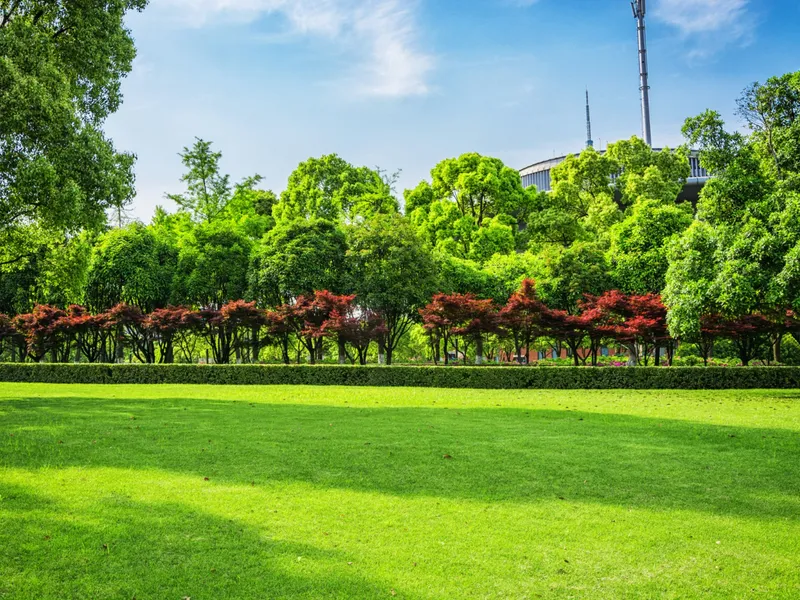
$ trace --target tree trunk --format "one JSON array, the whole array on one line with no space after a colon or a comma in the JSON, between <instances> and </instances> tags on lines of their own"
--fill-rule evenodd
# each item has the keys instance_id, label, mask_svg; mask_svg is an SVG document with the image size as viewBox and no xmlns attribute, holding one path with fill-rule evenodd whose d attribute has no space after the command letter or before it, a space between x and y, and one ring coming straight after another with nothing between
<instances>
[{"instance_id":1,"label":"tree trunk","mask_svg":"<svg viewBox=\"0 0 800 600\"><path fill-rule=\"evenodd\" d=\"M637 366L638 363L637 359L638 355L635 343L630 344L626 344L629 354L628 360L627 362L627 366Z\"/></svg>"},{"instance_id":2,"label":"tree trunk","mask_svg":"<svg viewBox=\"0 0 800 600\"><path fill-rule=\"evenodd\" d=\"M338 364L342 365L346 363L347 357L345 345L343 340L337 338L338 352Z\"/></svg>"},{"instance_id":3,"label":"tree trunk","mask_svg":"<svg viewBox=\"0 0 800 600\"><path fill-rule=\"evenodd\" d=\"M289 353L289 341L288 336L284 336L281 342L281 346L282 358L285 365L289 365L291 361Z\"/></svg>"},{"instance_id":4,"label":"tree trunk","mask_svg":"<svg viewBox=\"0 0 800 600\"><path fill-rule=\"evenodd\" d=\"M482 336L478 336L476 339L476 349L475 364L479 365L483 364L483 360L484 348L483 349L484 342Z\"/></svg>"},{"instance_id":5,"label":"tree trunk","mask_svg":"<svg viewBox=\"0 0 800 600\"><path fill-rule=\"evenodd\" d=\"M324 342L322 338L319 338L316 342L315 346L316 346L317 361L322 362L324 359Z\"/></svg>"},{"instance_id":6,"label":"tree trunk","mask_svg":"<svg viewBox=\"0 0 800 600\"><path fill-rule=\"evenodd\" d=\"M782 354L781 350L782 340L783 335L779 333L774 335L772 341L773 358L776 363L782 363Z\"/></svg>"},{"instance_id":7,"label":"tree trunk","mask_svg":"<svg viewBox=\"0 0 800 600\"><path fill-rule=\"evenodd\" d=\"M386 353L386 345L385 340L382 335L378 340L378 364L382 365L387 364Z\"/></svg>"}]
</instances>

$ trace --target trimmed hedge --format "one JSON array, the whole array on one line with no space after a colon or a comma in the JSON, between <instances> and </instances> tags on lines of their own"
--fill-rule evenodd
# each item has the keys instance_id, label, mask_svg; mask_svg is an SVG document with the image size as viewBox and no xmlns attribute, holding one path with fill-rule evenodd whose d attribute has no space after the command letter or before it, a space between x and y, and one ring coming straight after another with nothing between
<instances>
[{"instance_id":1,"label":"trimmed hedge","mask_svg":"<svg viewBox=\"0 0 800 600\"><path fill-rule=\"evenodd\" d=\"M787 389L800 387L800 367L751 367L747 368L683 367L490 367L377 366L279 365L191 365L6 363L0 365L0 382L82 383L91 384L163 384L314 385L507 389Z\"/></svg>"}]
</instances>

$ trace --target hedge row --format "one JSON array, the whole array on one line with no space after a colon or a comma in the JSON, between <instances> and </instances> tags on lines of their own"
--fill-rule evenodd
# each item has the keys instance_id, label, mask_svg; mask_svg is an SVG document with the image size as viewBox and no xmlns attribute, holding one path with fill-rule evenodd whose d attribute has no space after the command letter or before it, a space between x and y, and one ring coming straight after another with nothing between
<instances>
[{"instance_id":1,"label":"hedge row","mask_svg":"<svg viewBox=\"0 0 800 600\"><path fill-rule=\"evenodd\" d=\"M600 368L578 367L497 367L491 368L412 366L373 367L312 365L241 365L55 364L0 363L0 382L83 383L108 384L320 385L504 389L711 389L800 388L800 367L703 368L699 367L610 367Z\"/></svg>"}]
</instances>

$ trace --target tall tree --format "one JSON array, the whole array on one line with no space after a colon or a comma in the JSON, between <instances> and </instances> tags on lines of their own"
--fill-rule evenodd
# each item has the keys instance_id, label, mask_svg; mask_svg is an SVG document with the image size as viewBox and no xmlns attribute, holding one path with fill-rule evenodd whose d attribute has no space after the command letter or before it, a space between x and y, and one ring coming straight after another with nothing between
<instances>
[{"instance_id":1,"label":"tall tree","mask_svg":"<svg viewBox=\"0 0 800 600\"><path fill-rule=\"evenodd\" d=\"M670 309L670 326L676 334L679 329L689 331L696 342L702 332L701 319L717 315L729 323L768 314L776 324L784 323L787 310L792 308L798 295L796 260L800 228L797 224L799 196L796 184L800 176L795 170L800 163L797 105L799 75L791 74L747 89L740 101L741 111L753 131L751 135L727 131L720 115L712 110L685 121L684 132L691 144L701 147L701 164L714 176L702 190L696 214L704 229L691 227L675 247L674 262L668 272L665 299ZM681 271L681 263L690 262L701 250L709 262L703 277L693 280ZM776 359L780 360L780 340L786 328L775 327L772 343Z\"/></svg>"},{"instance_id":2,"label":"tall tree","mask_svg":"<svg viewBox=\"0 0 800 600\"><path fill-rule=\"evenodd\" d=\"M117 152L102 130L104 120L120 106L120 81L130 71L135 52L133 39L123 23L126 12L143 10L147 0L8 0L0 4L0 193L0 268L14 265L37 251L37 246L58 241L85 228L99 229L106 223L106 210L125 205L133 195L133 155Z\"/></svg>"},{"instance_id":3,"label":"tall tree","mask_svg":"<svg viewBox=\"0 0 800 600\"><path fill-rule=\"evenodd\" d=\"M275 205L274 212L277 221L286 223L296 219L321 219L336 222L345 221L350 222L377 214L397 212L398 204L392 189L394 178L374 169L354 166L337 155L333 154L311 159L300 164L290 176L286 190L281 194L279 202Z\"/></svg>"},{"instance_id":4,"label":"tall tree","mask_svg":"<svg viewBox=\"0 0 800 600\"><path fill-rule=\"evenodd\" d=\"M357 296L357 302L363 307L377 314L386 326L385 340L379 340L379 351L385 354L387 364L391 364L395 350L413 322L418 320L418 309L422 307L436 289L435 266L431 256L421 243L404 217L398 214L376 216L357 227L348 229L349 247L347 258L352 283L351 287Z\"/></svg>"},{"instance_id":5,"label":"tall tree","mask_svg":"<svg viewBox=\"0 0 800 600\"><path fill-rule=\"evenodd\" d=\"M476 153L469 153L456 158L444 160L434 167L431 173L433 193L436 198L454 202L462 215L471 217L480 228L485 220L501 214L515 215L526 207L526 195L517 171L508 167L500 160L496 158L482 156Z\"/></svg>"},{"instance_id":6,"label":"tall tree","mask_svg":"<svg viewBox=\"0 0 800 600\"><path fill-rule=\"evenodd\" d=\"M90 309L98 311L108 309L120 303L126 303L137 307L145 313L166 306L170 299L177 260L176 249L159 240L149 228L136 222L125 228L111 230L102 237L94 248L87 275L86 302Z\"/></svg>"},{"instance_id":7,"label":"tall tree","mask_svg":"<svg viewBox=\"0 0 800 600\"><path fill-rule=\"evenodd\" d=\"M636 294L659 293L663 290L668 263L667 252L669 241L684 232L693 222L692 207L687 204L679 205L652 200L641 200L635 203L624 220L612 227L610 235L611 246L608 254L615 286L623 292Z\"/></svg>"},{"instance_id":8,"label":"tall tree","mask_svg":"<svg viewBox=\"0 0 800 600\"><path fill-rule=\"evenodd\" d=\"M209 223L219 217L225 209L232 196L232 192L229 175L221 173L219 163L222 156L222 152L213 152L211 148L212 142L197 138L192 148L185 147L180 155L183 163L187 170L180 180L187 185L187 191L182 194L168 194L167 197L175 202L183 209L189 212L197 222Z\"/></svg>"},{"instance_id":9,"label":"tall tree","mask_svg":"<svg viewBox=\"0 0 800 600\"><path fill-rule=\"evenodd\" d=\"M253 243L246 235L224 223L211 222L198 225L182 242L173 284L172 303L192 305L207 308L219 308L227 302L241 299L246 295L248 280L248 268Z\"/></svg>"},{"instance_id":10,"label":"tall tree","mask_svg":"<svg viewBox=\"0 0 800 600\"><path fill-rule=\"evenodd\" d=\"M265 236L260 245L255 249L249 271L249 295L265 306L276 306L293 302L301 295L311 296L314 291L324 289L339 293L346 291L346 261L347 241L343 231L336 223L319 219L309 220L299 220L279 224Z\"/></svg>"},{"instance_id":11,"label":"tall tree","mask_svg":"<svg viewBox=\"0 0 800 600\"><path fill-rule=\"evenodd\" d=\"M507 254L522 246L521 239L528 239L521 234L534 207L534 194L522 188L518 172L506 166L498 159L471 153L440 162L431 171L432 184L423 180L415 189L405 191L406 210L418 232L431 247L457 257L486 261L496 253Z\"/></svg>"}]
</instances>

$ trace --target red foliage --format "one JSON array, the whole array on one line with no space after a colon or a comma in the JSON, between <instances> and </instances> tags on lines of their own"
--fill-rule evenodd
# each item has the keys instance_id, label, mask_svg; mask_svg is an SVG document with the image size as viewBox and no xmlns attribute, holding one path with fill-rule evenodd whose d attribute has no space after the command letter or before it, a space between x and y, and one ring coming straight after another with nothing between
<instances>
[{"instance_id":1,"label":"red foliage","mask_svg":"<svg viewBox=\"0 0 800 600\"><path fill-rule=\"evenodd\" d=\"M612 290L599 297L589 299L589 306L597 312L594 327L597 331L627 346L636 362L643 362L647 366L651 352L666 343L670 364L673 356L674 344L669 335L667 324L667 310L658 294L636 295L626 295L616 290Z\"/></svg>"},{"instance_id":2,"label":"red foliage","mask_svg":"<svg viewBox=\"0 0 800 600\"><path fill-rule=\"evenodd\" d=\"M175 341L178 336L185 336L191 332L200 331L203 322L199 313L188 308L169 306L165 308L156 309L145 317L143 324L144 329L151 332L152 336L159 348L158 357L159 362L166 363L173 363Z\"/></svg>"},{"instance_id":3,"label":"red foliage","mask_svg":"<svg viewBox=\"0 0 800 600\"><path fill-rule=\"evenodd\" d=\"M448 348L450 340L455 336L460 337L464 342L463 354L466 360L466 351L470 342L475 341L477 361L481 361L483 354L483 343L485 335L499 332L501 325L499 314L492 301L478 299L472 294L436 294L427 306L419 311L423 320L423 328L429 336L434 350L434 360L438 363L442 342L444 343L445 365L449 362ZM459 350L457 343L455 349Z\"/></svg>"},{"instance_id":4,"label":"red foliage","mask_svg":"<svg viewBox=\"0 0 800 600\"><path fill-rule=\"evenodd\" d=\"M17 315L13 320L13 327L24 337L27 354L34 362L40 362L48 352L56 353L56 359L60 361L65 360L63 349L65 338L65 323L63 319L66 315L65 311L48 305L37 305L31 313Z\"/></svg>"},{"instance_id":5,"label":"red foliage","mask_svg":"<svg viewBox=\"0 0 800 600\"><path fill-rule=\"evenodd\" d=\"M567 311L546 309L542 314L541 319L542 328L547 335L565 343L570 348L575 366L580 364L581 357L579 351L589 334L590 322L582 315L571 315Z\"/></svg>"},{"instance_id":6,"label":"red foliage","mask_svg":"<svg viewBox=\"0 0 800 600\"><path fill-rule=\"evenodd\" d=\"M267 325L267 339L280 346L283 361L286 365L290 363L289 348L290 338L292 334L296 329L296 318L295 310L293 305L285 304L265 313L265 317Z\"/></svg>"},{"instance_id":7,"label":"red foliage","mask_svg":"<svg viewBox=\"0 0 800 600\"><path fill-rule=\"evenodd\" d=\"M68 308L66 316L62 318L63 327L73 336L80 353L90 362L99 362L103 356L103 341L106 335L103 325L105 321L104 315L92 315L84 306L72 305Z\"/></svg>"},{"instance_id":8,"label":"red foliage","mask_svg":"<svg viewBox=\"0 0 800 600\"><path fill-rule=\"evenodd\" d=\"M365 366L369 348L372 342L376 341L388 333L387 327L379 315L369 311L358 311L351 305L346 312L341 312L337 309L333 310L328 319L322 324L322 331L327 334L329 332L336 335L340 350L340 360L342 351L346 354L346 349L342 346L347 343L356 350L360 364Z\"/></svg>"},{"instance_id":9,"label":"red foliage","mask_svg":"<svg viewBox=\"0 0 800 600\"><path fill-rule=\"evenodd\" d=\"M120 303L102 314L103 322L101 326L110 333L113 350L112 354L117 358L122 358L122 350L125 344L129 346L133 354L142 363L154 363L156 359L154 332L146 327L146 318L142 311L139 307L129 305L125 303Z\"/></svg>"},{"instance_id":10,"label":"red foliage","mask_svg":"<svg viewBox=\"0 0 800 600\"><path fill-rule=\"evenodd\" d=\"M310 361L313 365L321 357L322 349L322 339L334 332L330 329L326 330L325 325L334 313L345 316L350 311L356 295L337 295L325 290L315 292L313 297L303 296L298 297L293 309L294 318L292 322L301 341L308 351Z\"/></svg>"},{"instance_id":11,"label":"red foliage","mask_svg":"<svg viewBox=\"0 0 800 600\"><path fill-rule=\"evenodd\" d=\"M533 346L536 339L542 332L542 315L547 310L545 306L536 296L535 283L532 279L524 279L518 291L513 294L500 312L500 322L507 329L514 341L516 355L521 356L524 350L527 354Z\"/></svg>"},{"instance_id":12,"label":"red foliage","mask_svg":"<svg viewBox=\"0 0 800 600\"><path fill-rule=\"evenodd\" d=\"M717 337L728 338L733 342L743 366L748 366L755 356L760 346L765 343L769 335L780 328L777 324L760 314L742 315L733 319L727 319L719 315L710 315L703 318L701 324L701 333L712 340ZM707 354L704 354L704 359L707 360Z\"/></svg>"}]
</instances>

